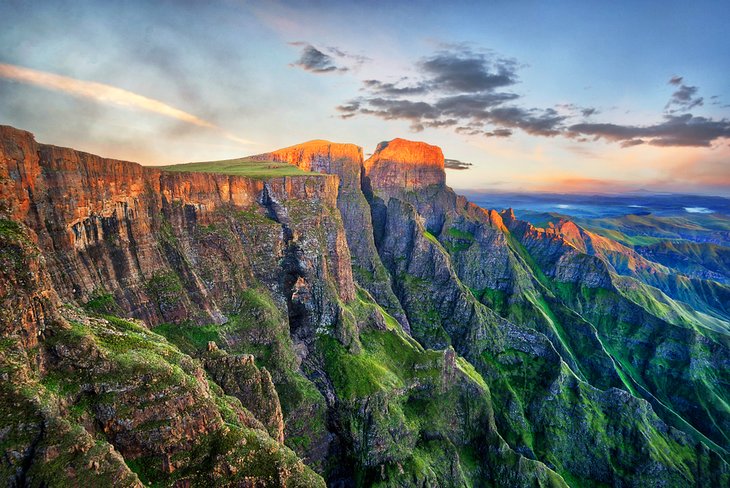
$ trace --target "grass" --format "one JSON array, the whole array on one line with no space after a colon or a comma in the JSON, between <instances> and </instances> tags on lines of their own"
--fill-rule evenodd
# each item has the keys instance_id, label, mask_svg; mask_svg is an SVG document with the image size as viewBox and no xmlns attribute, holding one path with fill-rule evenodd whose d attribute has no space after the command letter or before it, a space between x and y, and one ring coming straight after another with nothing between
<instances>
[{"instance_id":1,"label":"grass","mask_svg":"<svg viewBox=\"0 0 730 488\"><path fill-rule=\"evenodd\" d=\"M255 179L266 179L276 177L311 175L316 175L319 173L306 172L291 164L282 162L266 161L259 161L246 158L239 158L229 160L187 163L164 166L159 167L159 169L172 172L189 172L212 173L238 176L242 176Z\"/></svg>"},{"instance_id":2,"label":"grass","mask_svg":"<svg viewBox=\"0 0 730 488\"><path fill-rule=\"evenodd\" d=\"M165 323L154 327L152 331L165 337L182 351L193 356L205 350L209 342L213 341L217 342L221 342L220 330L220 326L214 325L207 325L201 326L181 324L173 324Z\"/></svg>"}]
</instances>

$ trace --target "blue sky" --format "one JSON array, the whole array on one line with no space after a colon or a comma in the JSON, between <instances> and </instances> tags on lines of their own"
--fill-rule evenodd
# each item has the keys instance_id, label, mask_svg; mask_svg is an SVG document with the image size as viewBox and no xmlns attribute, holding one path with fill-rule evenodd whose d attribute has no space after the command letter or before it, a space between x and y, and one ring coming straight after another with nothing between
<instances>
[{"instance_id":1,"label":"blue sky","mask_svg":"<svg viewBox=\"0 0 730 488\"><path fill-rule=\"evenodd\" d=\"M196 1L122 2L23 2L10 0L0 6L0 122L33 131L41 141L149 164L229 158L256 153L317 138L360 144L368 154L379 141L401 136L441 145L447 157L473 163L469 170L447 171L447 182L458 189L592 191L617 191L644 188L729 195L730 187L730 37L725 34L730 2L341 2L200 2Z\"/></svg>"}]
</instances>

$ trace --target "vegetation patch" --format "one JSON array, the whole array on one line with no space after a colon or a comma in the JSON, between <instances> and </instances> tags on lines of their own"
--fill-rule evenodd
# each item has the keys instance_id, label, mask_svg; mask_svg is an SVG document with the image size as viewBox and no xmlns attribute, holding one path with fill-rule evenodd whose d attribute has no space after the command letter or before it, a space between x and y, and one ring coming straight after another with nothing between
<instances>
[{"instance_id":1,"label":"vegetation patch","mask_svg":"<svg viewBox=\"0 0 730 488\"><path fill-rule=\"evenodd\" d=\"M165 166L158 167L164 171L177 172L192 172L222 174L227 175L242 176L254 179L264 179L287 176L319 175L317 173L304 171L294 165L283 162L253 160L249 158L239 158L229 160L188 163Z\"/></svg>"}]
</instances>

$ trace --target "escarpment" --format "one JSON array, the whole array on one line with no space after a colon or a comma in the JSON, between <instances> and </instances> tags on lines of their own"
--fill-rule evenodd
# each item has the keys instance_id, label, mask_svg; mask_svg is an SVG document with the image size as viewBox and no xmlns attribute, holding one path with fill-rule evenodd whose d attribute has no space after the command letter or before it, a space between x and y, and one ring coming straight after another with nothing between
<instances>
[{"instance_id":1,"label":"escarpment","mask_svg":"<svg viewBox=\"0 0 730 488\"><path fill-rule=\"evenodd\" d=\"M217 225L237 211L269 218L261 196L266 192L269 202L309 202L312 215L303 208L294 211L300 219L306 218L330 235L328 247L320 259L325 273L331 274L339 298L348 302L354 295L349 253L341 225L325 225L327 209L336 206L338 178L332 175L275 178L265 181L227 175L195 173L169 173L128 162L110 160L68 149L37 144L29 133L2 127L3 157L0 173L3 183L0 193L7 215L28 225L46 255L48 268L56 290L62 298L84 303L103 293L111 293L119 306L128 313L153 325L186 319L201 323L225 321L224 313L231 298L226 292L232 281L242 287L245 274L233 277L213 258L221 249L215 242L199 242L201 228ZM284 232L279 228L278 245L274 252L282 252L286 245ZM250 268L246 255L237 256L238 265ZM189 264L205 261L205 273Z\"/></svg>"},{"instance_id":2,"label":"escarpment","mask_svg":"<svg viewBox=\"0 0 730 488\"><path fill-rule=\"evenodd\" d=\"M416 190L432 185L445 185L444 158L441 148L421 142L413 142L398 138L380 143L371 157L364 163L366 176L373 182L374 187L381 189L391 188L395 189Z\"/></svg>"},{"instance_id":3,"label":"escarpment","mask_svg":"<svg viewBox=\"0 0 730 488\"><path fill-rule=\"evenodd\" d=\"M381 258L393 277L393 287L406 312L415 338L426 346L440 348L450 344L470 361L492 386L500 432L518 451L542 459L552 459L551 452L571 450L569 466L554 458L549 461L560 473L569 472L572 479L597 480L612 471L617 458L627 466L663 464L659 457L641 460L620 449L613 458L584 444L584 456L572 451L582 439L592 443L621 446L627 441L619 437L599 439L588 425L597 420L591 410L601 404L599 417L604 425L621 425L637 434L659 420L643 400L619 395L617 390L584 389L584 380L604 388L624 388L648 399L667 422L678 428L681 424L656 396L657 391L670 404L670 392L655 382L661 375L642 368L627 375L625 364L633 364L645 345L627 340L606 350L607 318L617 310L629 310L637 305L615 289L609 263L577 249L557 233L540 233L518 221L510 211L502 215L477 210L445 187L430 185L413 192L390 186L391 177L379 180L376 172L370 172L371 203L376 241ZM592 323L581 316L588 307L564 292L574 284L585 290L594 290L589 300L612 289L612 299L595 301L589 308L602 310ZM583 422L582 433L562 434L567 425L547 427L540 418L553 408L558 417L568 408ZM516 371L548 379L544 387L527 390L513 383ZM665 322L664 330L691 349L696 341ZM579 386L590 407L569 407L573 400L569 389ZM714 365L724 364L727 351L716 342L711 347ZM638 315L620 314L625 323L642 324L641 313L650 313L639 307ZM521 432L523 425L539 426L542 447L533 442L535 431ZM685 474L664 472L669 483L680 483ZM723 396L721 383L713 380L710 390ZM680 434L673 441L677 449L689 441ZM536 411L526 405L540 405L548 409L535 418ZM707 425L698 416L685 412L698 426ZM726 417L710 406L704 415ZM638 394L636 384L654 386ZM643 420L632 412L639 408L647 413ZM609 410L607 405L626 405L624 410ZM511 322L502 322L492 314L492 309ZM712 446L711 439L695 436ZM565 438L573 439L570 447L563 442ZM403 165L404 171L418 162ZM552 399L539 399L546 392ZM690 404L702 403L696 396ZM692 395L689 383L685 393ZM574 463L582 458L587 464ZM703 457L702 448L695 455Z\"/></svg>"},{"instance_id":4,"label":"escarpment","mask_svg":"<svg viewBox=\"0 0 730 488\"><path fill-rule=\"evenodd\" d=\"M252 159L281 161L294 165L305 170L336 174L339 178L340 184L337 197L337 205L343 221L352 258L352 270L359 284L372 294L378 303L382 306L408 331L409 325L402 308L392 291L389 277L382 264L376 248L372 231L373 226L370 207L362 188L362 180L365 176L362 148L351 144L332 143L328 141L316 140L256 156Z\"/></svg>"},{"instance_id":5,"label":"escarpment","mask_svg":"<svg viewBox=\"0 0 730 488\"><path fill-rule=\"evenodd\" d=\"M40 144L27 132L0 126L0 347L2 457L0 475L12 485L43 485L52 480L73 485L260 486L725 486L730 480L727 456L729 357L720 309L709 304L716 288L681 287L693 306L650 281L672 271L567 221L542 230L506 212L479 208L447 187L442 150L428 144L398 139L381 144L366 162L358 146L317 140L240 160L239 173L168 171ZM277 176L274 163L284 162L318 174ZM265 176L245 176L250 161L271 169ZM708 317L691 307L703 303L720 315Z\"/></svg>"}]
</instances>

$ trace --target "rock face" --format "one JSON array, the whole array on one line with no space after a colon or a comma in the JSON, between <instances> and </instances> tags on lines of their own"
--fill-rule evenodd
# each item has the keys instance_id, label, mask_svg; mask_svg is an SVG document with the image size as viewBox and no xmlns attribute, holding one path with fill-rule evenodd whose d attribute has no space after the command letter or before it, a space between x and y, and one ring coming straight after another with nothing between
<instances>
[{"instance_id":1,"label":"rock face","mask_svg":"<svg viewBox=\"0 0 730 488\"><path fill-rule=\"evenodd\" d=\"M212 380L221 387L226 394L238 398L244 407L253 413L257 419L262 422L271 436L280 443L284 443L284 421L279 399L270 374L265 368L260 369L255 366L253 355L229 355L219 349L209 351L204 357L204 365Z\"/></svg>"},{"instance_id":2,"label":"rock face","mask_svg":"<svg viewBox=\"0 0 730 488\"><path fill-rule=\"evenodd\" d=\"M256 156L327 174L257 179L222 174L172 173L36 143L29 133L0 127L0 414L0 475L12 486L53 484L142 486L324 486L323 476L331 486L726 486L730 480L727 457L729 354L723 319L702 314L652 286L673 272L567 221L542 229L517 219L513 212L480 209L446 187L441 149L400 139L382 144L367 162L358 146L316 141ZM664 289L723 314L712 301L723 289L700 284Z\"/></svg>"},{"instance_id":3,"label":"rock face","mask_svg":"<svg viewBox=\"0 0 730 488\"><path fill-rule=\"evenodd\" d=\"M444 157L440 148L421 142L415 142L399 138L380 143L371 157L364 164L366 175L372 183L374 189L382 190L387 189L417 190L433 185L443 186L445 182Z\"/></svg>"},{"instance_id":4,"label":"rock face","mask_svg":"<svg viewBox=\"0 0 730 488\"><path fill-rule=\"evenodd\" d=\"M141 325L114 317L91 317L77 308L58 308L60 300L47 284L51 282L39 250L30 240L30 231L19 223L8 232L9 220L2 220L0 260L12 259L24 266L6 269L2 283L17 283L23 287L3 288L0 293L3 304L14 303L14 315L0 314L2 350L0 357L0 425L4 455L0 464L0 477L9 486L107 486L140 487L150 482L172 485L262 484L310 486L324 484L293 453L269 437L261 423L239 404L224 396L218 387L211 389L199 364ZM276 396L257 400L271 406ZM27 340L30 332L40 331L31 343ZM28 273L33 273L34 280L27 280Z\"/></svg>"},{"instance_id":5,"label":"rock face","mask_svg":"<svg viewBox=\"0 0 730 488\"><path fill-rule=\"evenodd\" d=\"M614 462L633 467L629 483L642 483L639 471L658 473L669 484L682 484L683 474L665 468L659 456L642 459L619 447L634 443L626 438L657 425L661 432L673 432L656 417L649 404L615 388L626 388L626 369L616 367L615 352L643 349L628 340L608 354L604 348L608 337L597 334L595 326L574 312L596 307L568 299L563 290L575 283L590 297L612 288L614 298L598 307L604 311L593 317L601 325L617 309L629 309L635 305L616 292L610 266L603 259L580 251L556 230L540 230L516 219L513 212L486 212L453 195L448 188L431 187L415 192L389 186L371 176L373 220L378 250L393 279L393 288L409 319L414 337L426 347L443 348L450 344L484 376L492 389L498 426L502 434L518 452L546 460L561 473L569 472L571 479L589 483L612 476ZM537 389L516 385L514 374L526 373L535 378L547 378ZM605 436L589 427L597 420L613 433L620 424L626 433ZM678 338L686 352L702 338ZM711 364L724 364L727 351L716 350ZM677 449L691 441L679 434L670 441ZM640 325L648 320L623 314L619 319ZM583 386L582 378L609 390L604 392ZM658 402L653 405L673 425L678 425ZM487 305L514 323L503 322L481 305ZM574 406L576 388L586 400L585 406ZM553 458L551 452L572 452L564 460ZM610 457L599 452L610 445L618 447ZM521 432L524 425L538 426L538 432ZM718 382L708 388L717 393L722 389ZM529 440L540 435L542 447ZM653 372L639 382L653 382ZM696 397L690 402L695 405L703 402ZM695 454L704 459L703 447ZM599 333L610 334L602 325ZM572 421L564 414L572 410ZM598 451L590 445L604 445ZM549 418L563 420L544 423ZM698 427L704 423L695 416Z\"/></svg>"},{"instance_id":6,"label":"rock face","mask_svg":"<svg viewBox=\"0 0 730 488\"><path fill-rule=\"evenodd\" d=\"M186 263L206 259L191 231L199 225L213 225L231 208L263 213L269 212L261 200L265 190L268 204L295 199L320 203L325 207L335 207L338 179L328 175L300 178L285 177L264 181L226 175L165 173L133 163L105 159L67 149L37 144L29 133L0 126L3 145L3 163L0 167L0 196L11 218L27 223L42 249L47 250L48 268L56 290L62 298L86 302L100 293L111 293L122 308L151 324L191 318L200 323L226 321L221 308L225 308L230 273L222 270L200 277ZM327 271L333 273L340 298L346 301L354 296L349 252L342 226L330 226L332 244L324 255ZM187 260L177 252L196 254ZM180 244L181 249L172 250L168 244Z\"/></svg>"},{"instance_id":7,"label":"rock face","mask_svg":"<svg viewBox=\"0 0 730 488\"><path fill-rule=\"evenodd\" d=\"M255 156L254 159L280 161L295 165L305 170L336 174L340 182L337 200L337 205L343 221L352 258L352 269L359 285L363 287L408 331L408 321L402 308L392 291L389 277L383 266L375 246L373 233L368 230L373 229L370 207L363 192L361 181L364 176L364 167L362 149L352 144L341 144L318 140Z\"/></svg>"},{"instance_id":8,"label":"rock face","mask_svg":"<svg viewBox=\"0 0 730 488\"><path fill-rule=\"evenodd\" d=\"M305 143L278 150L253 157L255 159L285 162L295 165L303 170L338 175L341 183L341 187L352 188L360 186L360 169L363 159L362 148L353 144L334 143L323 140L314 140Z\"/></svg>"}]
</instances>

